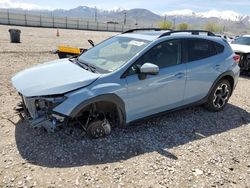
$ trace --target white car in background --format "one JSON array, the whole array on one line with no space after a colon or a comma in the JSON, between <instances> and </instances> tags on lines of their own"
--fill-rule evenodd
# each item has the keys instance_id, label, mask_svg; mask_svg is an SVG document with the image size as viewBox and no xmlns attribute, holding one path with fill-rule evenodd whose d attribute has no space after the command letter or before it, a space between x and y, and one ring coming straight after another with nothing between
<instances>
[{"instance_id":1,"label":"white car in background","mask_svg":"<svg viewBox=\"0 0 250 188\"><path fill-rule=\"evenodd\" d=\"M230 43L232 44L230 44L235 53L240 56L240 60L239 65L242 71L246 71L246 72L250 73L250 35L246 35L239 37L235 39L235 40Z\"/></svg>"},{"instance_id":2,"label":"white car in background","mask_svg":"<svg viewBox=\"0 0 250 188\"><path fill-rule=\"evenodd\" d=\"M217 37L220 37L224 39L229 43L231 43L234 39L235 38L224 35L220 34L216 34Z\"/></svg>"}]
</instances>

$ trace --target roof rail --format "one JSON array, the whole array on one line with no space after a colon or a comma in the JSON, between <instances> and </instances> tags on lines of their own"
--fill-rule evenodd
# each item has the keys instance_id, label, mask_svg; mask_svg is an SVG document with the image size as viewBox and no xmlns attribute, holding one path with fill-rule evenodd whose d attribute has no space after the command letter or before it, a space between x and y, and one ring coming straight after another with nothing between
<instances>
[{"instance_id":1,"label":"roof rail","mask_svg":"<svg viewBox=\"0 0 250 188\"><path fill-rule=\"evenodd\" d=\"M135 29L131 29L124 32L121 34L132 33L138 31L172 31L172 29L168 29L154 28L139 28Z\"/></svg>"},{"instance_id":2,"label":"roof rail","mask_svg":"<svg viewBox=\"0 0 250 188\"><path fill-rule=\"evenodd\" d=\"M174 31L170 31L165 33L158 37L160 38L166 36L168 36L175 33L191 33L193 35L199 35L201 33L207 33L207 36L216 36L215 34L209 31L203 30L178 30Z\"/></svg>"}]
</instances>

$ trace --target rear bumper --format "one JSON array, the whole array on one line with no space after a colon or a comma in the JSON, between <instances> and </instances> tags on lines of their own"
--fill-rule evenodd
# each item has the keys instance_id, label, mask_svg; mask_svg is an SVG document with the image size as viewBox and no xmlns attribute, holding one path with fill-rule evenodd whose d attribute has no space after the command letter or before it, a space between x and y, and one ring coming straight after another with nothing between
<instances>
[{"instance_id":1,"label":"rear bumper","mask_svg":"<svg viewBox=\"0 0 250 188\"><path fill-rule=\"evenodd\" d=\"M239 77L240 75L240 69L235 75L234 82L234 86L233 90L235 90L236 86L237 86Z\"/></svg>"}]
</instances>

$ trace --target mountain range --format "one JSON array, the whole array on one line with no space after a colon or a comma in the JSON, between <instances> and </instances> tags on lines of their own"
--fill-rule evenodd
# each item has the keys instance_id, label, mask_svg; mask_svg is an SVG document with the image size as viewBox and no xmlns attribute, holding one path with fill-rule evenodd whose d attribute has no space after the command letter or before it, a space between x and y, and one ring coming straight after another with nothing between
<instances>
[{"instance_id":1,"label":"mountain range","mask_svg":"<svg viewBox=\"0 0 250 188\"><path fill-rule=\"evenodd\" d=\"M177 24L185 22L191 25L196 28L200 28L208 22L213 22L219 24L228 30L232 32L247 32L250 28L250 15L242 15L236 12L232 11L221 11L213 10L205 12L195 12L189 9L169 11L159 15L150 11L146 9L139 9L139 8L127 10L120 9L110 10L104 10L91 7L84 6L80 6L75 8L67 10L62 9L48 10L31 10L15 9L15 11L25 11L34 14L38 14L53 15L59 17L75 17L80 18L91 21L106 22L113 22L124 23L131 25L146 26L150 27L157 26L157 24L165 19Z\"/></svg>"}]
</instances>

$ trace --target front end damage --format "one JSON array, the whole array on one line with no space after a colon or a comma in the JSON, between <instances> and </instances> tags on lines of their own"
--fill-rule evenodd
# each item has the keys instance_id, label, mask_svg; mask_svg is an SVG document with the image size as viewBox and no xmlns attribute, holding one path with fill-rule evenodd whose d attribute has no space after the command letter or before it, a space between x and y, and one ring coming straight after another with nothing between
<instances>
[{"instance_id":1,"label":"front end damage","mask_svg":"<svg viewBox=\"0 0 250 188\"><path fill-rule=\"evenodd\" d=\"M240 67L242 71L250 71L250 53L236 52L234 53L240 56L239 67Z\"/></svg>"},{"instance_id":2,"label":"front end damage","mask_svg":"<svg viewBox=\"0 0 250 188\"><path fill-rule=\"evenodd\" d=\"M66 117L64 117L54 112L53 111L54 108L65 100L66 100L66 97L61 95L55 96L32 97L24 97L24 96L20 94L22 100L20 101L15 109L16 113L17 112L21 119L29 121L30 125L34 128L44 128L49 132L54 132L54 131L58 126L62 125L65 120Z\"/></svg>"},{"instance_id":3,"label":"front end damage","mask_svg":"<svg viewBox=\"0 0 250 188\"><path fill-rule=\"evenodd\" d=\"M97 73L78 65L76 62L71 61L68 59L62 59L62 60L50 62L27 69L18 73L12 77L12 83L20 95L22 100L15 109L21 118L30 122L30 125L34 128L44 128L49 132L54 132L56 128L62 125L75 125L81 128L88 133L91 137L96 138L104 136L109 134L111 129L111 125L120 115L115 104L111 101L107 102L95 100L90 103L84 103L84 96L88 99L91 92L87 89L82 89L88 86L95 82L102 74ZM72 111L78 111L72 116Z\"/></svg>"},{"instance_id":4,"label":"front end damage","mask_svg":"<svg viewBox=\"0 0 250 188\"><path fill-rule=\"evenodd\" d=\"M116 105L108 102L99 102L88 105L79 111L74 118L62 115L57 112L53 111L56 107L64 102L68 98L62 95L53 96L33 97L25 97L21 95L22 100L15 109L19 115L22 120L28 121L33 128L44 128L48 132L54 132L57 127L70 124L74 125L78 125L89 135L93 138L97 138L105 136L110 134L111 128L119 125L123 123L123 118L122 113Z\"/></svg>"}]
</instances>

